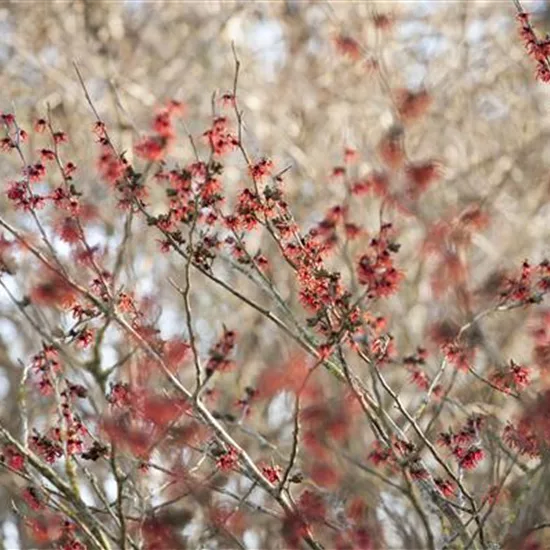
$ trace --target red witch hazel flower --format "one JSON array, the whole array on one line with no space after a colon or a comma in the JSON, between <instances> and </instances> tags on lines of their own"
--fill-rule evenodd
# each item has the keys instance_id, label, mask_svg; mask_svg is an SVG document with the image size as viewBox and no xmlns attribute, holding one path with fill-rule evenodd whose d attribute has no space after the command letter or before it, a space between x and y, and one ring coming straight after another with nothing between
<instances>
[{"instance_id":1,"label":"red witch hazel flower","mask_svg":"<svg viewBox=\"0 0 550 550\"><path fill-rule=\"evenodd\" d=\"M169 149L175 138L175 131L173 127L172 116L179 114L183 111L183 105L179 102L172 100L168 105L157 113L152 124L152 128L155 134L144 137L135 147L136 153L140 157L153 162L160 161L165 157Z\"/></svg>"},{"instance_id":2,"label":"red witch hazel flower","mask_svg":"<svg viewBox=\"0 0 550 550\"><path fill-rule=\"evenodd\" d=\"M428 109L432 101L431 97L426 90L422 90L415 92L405 89L397 90L396 97L397 109L399 114L404 122L411 122L416 120L422 116Z\"/></svg>"},{"instance_id":3,"label":"red witch hazel flower","mask_svg":"<svg viewBox=\"0 0 550 550\"><path fill-rule=\"evenodd\" d=\"M153 161L159 161L163 159L166 154L167 141L166 138L159 136L149 136L144 138L136 144L135 149L137 155L146 160Z\"/></svg>"},{"instance_id":4,"label":"red witch hazel flower","mask_svg":"<svg viewBox=\"0 0 550 550\"><path fill-rule=\"evenodd\" d=\"M109 395L107 399L114 407L120 408L124 408L131 405L134 401L134 397L133 393L130 388L129 384L125 383L115 383L112 387Z\"/></svg>"},{"instance_id":5,"label":"red witch hazel flower","mask_svg":"<svg viewBox=\"0 0 550 550\"><path fill-rule=\"evenodd\" d=\"M50 438L46 436L43 436L36 432L31 438L30 444L31 448L49 464L53 464L57 460L63 455L63 451L61 445Z\"/></svg>"},{"instance_id":6,"label":"red witch hazel flower","mask_svg":"<svg viewBox=\"0 0 550 550\"><path fill-rule=\"evenodd\" d=\"M79 225L77 220L73 217L65 217L56 224L56 231L60 238L65 242L71 244L77 243L81 238L81 233Z\"/></svg>"},{"instance_id":7,"label":"red witch hazel flower","mask_svg":"<svg viewBox=\"0 0 550 550\"><path fill-rule=\"evenodd\" d=\"M443 347L443 351L448 362L452 364L456 369L463 371L467 371L471 369L475 354L475 349L471 348L466 348L456 343L451 342L444 345Z\"/></svg>"},{"instance_id":8,"label":"red witch hazel flower","mask_svg":"<svg viewBox=\"0 0 550 550\"><path fill-rule=\"evenodd\" d=\"M507 424L503 431L503 441L511 448L517 450L519 454L533 458L540 457L541 449L540 441L528 419L524 418L519 421L516 426L511 424Z\"/></svg>"},{"instance_id":9,"label":"red witch hazel flower","mask_svg":"<svg viewBox=\"0 0 550 550\"><path fill-rule=\"evenodd\" d=\"M34 511L41 511L44 507L43 501L38 492L34 487L28 487L22 492L22 497L26 504Z\"/></svg>"},{"instance_id":10,"label":"red witch hazel flower","mask_svg":"<svg viewBox=\"0 0 550 550\"><path fill-rule=\"evenodd\" d=\"M373 172L365 178L356 182L352 186L351 191L353 194L358 196L365 195L371 192L380 197L384 197L388 195L389 179L386 173L382 172Z\"/></svg>"},{"instance_id":11,"label":"red witch hazel flower","mask_svg":"<svg viewBox=\"0 0 550 550\"><path fill-rule=\"evenodd\" d=\"M78 348L84 349L88 347L92 342L94 338L94 332L90 329L87 328L80 331L75 340Z\"/></svg>"},{"instance_id":12,"label":"red witch hazel flower","mask_svg":"<svg viewBox=\"0 0 550 550\"><path fill-rule=\"evenodd\" d=\"M122 179L128 167L127 161L123 158L118 157L110 147L103 146L98 161L98 170L103 180L112 185L116 184L120 180Z\"/></svg>"},{"instance_id":13,"label":"red witch hazel flower","mask_svg":"<svg viewBox=\"0 0 550 550\"><path fill-rule=\"evenodd\" d=\"M33 165L30 165L25 168L23 172L27 177L30 183L35 183L41 181L45 177L46 173L46 168L42 163L38 162Z\"/></svg>"},{"instance_id":14,"label":"red witch hazel flower","mask_svg":"<svg viewBox=\"0 0 550 550\"><path fill-rule=\"evenodd\" d=\"M41 149L39 152L42 160L47 161L54 161L56 157L55 152L51 150L47 149Z\"/></svg>"},{"instance_id":15,"label":"red witch hazel flower","mask_svg":"<svg viewBox=\"0 0 550 550\"><path fill-rule=\"evenodd\" d=\"M40 118L36 120L34 124L34 128L35 132L40 133L44 133L47 127L47 122L44 118Z\"/></svg>"},{"instance_id":16,"label":"red witch hazel flower","mask_svg":"<svg viewBox=\"0 0 550 550\"><path fill-rule=\"evenodd\" d=\"M344 159L346 164L350 164L358 160L359 156L358 151L355 149L350 147L346 147L344 150Z\"/></svg>"},{"instance_id":17,"label":"red witch hazel flower","mask_svg":"<svg viewBox=\"0 0 550 550\"><path fill-rule=\"evenodd\" d=\"M435 161L427 161L421 163L411 164L406 166L405 170L409 184L408 194L414 199L427 190L431 184L437 181L441 175L441 165Z\"/></svg>"},{"instance_id":18,"label":"red witch hazel flower","mask_svg":"<svg viewBox=\"0 0 550 550\"><path fill-rule=\"evenodd\" d=\"M5 448L3 453L0 456L0 462L6 463L8 467L13 469L19 471L23 470L25 466L25 457L19 453L15 447L10 445Z\"/></svg>"},{"instance_id":19,"label":"red witch hazel flower","mask_svg":"<svg viewBox=\"0 0 550 550\"><path fill-rule=\"evenodd\" d=\"M427 376L424 372L416 368L411 371L411 380L419 389L426 390L429 388L429 380Z\"/></svg>"},{"instance_id":20,"label":"red witch hazel flower","mask_svg":"<svg viewBox=\"0 0 550 550\"><path fill-rule=\"evenodd\" d=\"M72 174L77 170L77 166L72 162L67 162L64 169L64 177L67 179L72 179Z\"/></svg>"},{"instance_id":21,"label":"red witch hazel flower","mask_svg":"<svg viewBox=\"0 0 550 550\"><path fill-rule=\"evenodd\" d=\"M233 93L231 92L226 92L220 97L220 101L223 107L234 107L235 105L235 97Z\"/></svg>"},{"instance_id":22,"label":"red witch hazel flower","mask_svg":"<svg viewBox=\"0 0 550 550\"><path fill-rule=\"evenodd\" d=\"M172 116L181 116L185 114L187 106L184 102L174 99L170 99L166 104L165 108L168 113Z\"/></svg>"},{"instance_id":23,"label":"red witch hazel flower","mask_svg":"<svg viewBox=\"0 0 550 550\"><path fill-rule=\"evenodd\" d=\"M273 162L270 160L265 158L258 161L255 165L250 166L249 171L251 175L254 180L261 180L270 175L273 167Z\"/></svg>"},{"instance_id":24,"label":"red witch hazel flower","mask_svg":"<svg viewBox=\"0 0 550 550\"><path fill-rule=\"evenodd\" d=\"M453 496L454 492L455 492L456 488L453 482L449 480L445 480L441 478L435 478L434 480L437 486L443 495L447 498Z\"/></svg>"},{"instance_id":25,"label":"red witch hazel flower","mask_svg":"<svg viewBox=\"0 0 550 550\"><path fill-rule=\"evenodd\" d=\"M475 415L469 418L467 422L457 434L450 430L440 434L438 440L438 444L449 449L461 468L465 470L470 470L475 469L484 458L485 454L479 443L480 431L484 423L483 417Z\"/></svg>"},{"instance_id":26,"label":"red witch hazel flower","mask_svg":"<svg viewBox=\"0 0 550 550\"><path fill-rule=\"evenodd\" d=\"M520 274L516 277L509 277L504 283L503 288L500 294L504 300L515 302L538 303L542 302L543 297L550 289L550 263L547 259L536 265L532 265L527 260L523 262Z\"/></svg>"},{"instance_id":27,"label":"red witch hazel flower","mask_svg":"<svg viewBox=\"0 0 550 550\"><path fill-rule=\"evenodd\" d=\"M6 126L11 127L15 122L15 117L13 114L9 113L4 113L0 115L0 118L1 116L3 122Z\"/></svg>"},{"instance_id":28,"label":"red witch hazel flower","mask_svg":"<svg viewBox=\"0 0 550 550\"><path fill-rule=\"evenodd\" d=\"M374 450L368 455L368 459L376 466L383 464L391 463L393 456L390 447L383 447L380 443L376 442Z\"/></svg>"},{"instance_id":29,"label":"red witch hazel flower","mask_svg":"<svg viewBox=\"0 0 550 550\"><path fill-rule=\"evenodd\" d=\"M53 384L52 375L57 374L61 372L61 365L58 360L58 352L53 346L45 345L42 351L35 355L32 360L31 367L33 373L37 375L38 379L38 387L41 394L47 396L53 394Z\"/></svg>"},{"instance_id":30,"label":"red witch hazel flower","mask_svg":"<svg viewBox=\"0 0 550 550\"><path fill-rule=\"evenodd\" d=\"M348 36L343 35L339 35L334 38L334 43L337 50L341 55L348 57L353 60L358 60L361 56L361 48L358 42L354 39Z\"/></svg>"},{"instance_id":31,"label":"red witch hazel flower","mask_svg":"<svg viewBox=\"0 0 550 550\"><path fill-rule=\"evenodd\" d=\"M417 480L424 480L429 477L429 473L424 466L422 466L420 462L416 461L409 467L409 471L412 479Z\"/></svg>"},{"instance_id":32,"label":"red witch hazel flower","mask_svg":"<svg viewBox=\"0 0 550 550\"><path fill-rule=\"evenodd\" d=\"M490 376L491 383L496 386L505 393L510 393L513 388L520 391L526 388L530 382L530 371L525 367L516 363L512 360L508 368L503 370L498 370Z\"/></svg>"},{"instance_id":33,"label":"red witch hazel flower","mask_svg":"<svg viewBox=\"0 0 550 550\"><path fill-rule=\"evenodd\" d=\"M0 149L1 151L8 152L15 148L16 146L15 144L10 137L5 137L0 140Z\"/></svg>"},{"instance_id":34,"label":"red witch hazel flower","mask_svg":"<svg viewBox=\"0 0 550 550\"><path fill-rule=\"evenodd\" d=\"M234 331L224 329L224 334L220 340L210 351L210 358L206 366L206 372L207 376L211 376L215 371L219 371L223 372L229 370L233 365L233 364L229 357L235 346L236 334Z\"/></svg>"},{"instance_id":35,"label":"red witch hazel flower","mask_svg":"<svg viewBox=\"0 0 550 550\"><path fill-rule=\"evenodd\" d=\"M381 140L378 146L378 153L383 163L389 168L393 170L399 169L403 164L405 157L405 153L403 147L403 128L394 125Z\"/></svg>"},{"instance_id":36,"label":"red witch hazel flower","mask_svg":"<svg viewBox=\"0 0 550 550\"><path fill-rule=\"evenodd\" d=\"M357 273L360 284L368 286L368 296L372 298L375 297L386 297L395 293L404 277L403 273L394 267L393 256L399 249L399 245L389 239L392 227L391 224L387 224L382 227L378 238L372 239L370 243L369 251L361 256L358 263Z\"/></svg>"},{"instance_id":37,"label":"red witch hazel flower","mask_svg":"<svg viewBox=\"0 0 550 550\"><path fill-rule=\"evenodd\" d=\"M346 171L345 167L341 166L335 166L332 170L332 171L331 175L333 179L337 179L342 178L346 175Z\"/></svg>"},{"instance_id":38,"label":"red witch hazel flower","mask_svg":"<svg viewBox=\"0 0 550 550\"><path fill-rule=\"evenodd\" d=\"M478 464L482 461L485 455L484 450L477 446L473 446L464 452L457 453L457 457L459 458L459 463L460 467L466 470L471 470L476 468Z\"/></svg>"},{"instance_id":39,"label":"red witch hazel flower","mask_svg":"<svg viewBox=\"0 0 550 550\"><path fill-rule=\"evenodd\" d=\"M93 133L97 135L98 138L105 138L106 136L106 127L104 122L100 121L96 121L94 124L93 129Z\"/></svg>"},{"instance_id":40,"label":"red witch hazel flower","mask_svg":"<svg viewBox=\"0 0 550 550\"><path fill-rule=\"evenodd\" d=\"M228 472L234 469L234 468L238 463L238 454L236 450L232 446L229 451L225 452L216 460L216 465L220 471L224 472Z\"/></svg>"},{"instance_id":41,"label":"red witch hazel flower","mask_svg":"<svg viewBox=\"0 0 550 550\"><path fill-rule=\"evenodd\" d=\"M164 111L158 114L157 114L153 122L153 130L160 136L168 139L174 137L174 132L171 121L170 114L168 111Z\"/></svg>"},{"instance_id":42,"label":"red witch hazel flower","mask_svg":"<svg viewBox=\"0 0 550 550\"><path fill-rule=\"evenodd\" d=\"M232 151L236 147L239 145L238 138L228 131L227 119L224 117L216 117L214 120L213 126L209 129L205 131L203 135L208 142L214 154L220 156Z\"/></svg>"},{"instance_id":43,"label":"red witch hazel flower","mask_svg":"<svg viewBox=\"0 0 550 550\"><path fill-rule=\"evenodd\" d=\"M529 19L529 14L520 11L517 16L517 20L520 28L519 31L520 36L524 43L527 54L537 62L536 78L543 82L550 82L550 66L549 62L550 52L550 39L547 34L546 39L539 39L534 31L533 27Z\"/></svg>"},{"instance_id":44,"label":"red witch hazel flower","mask_svg":"<svg viewBox=\"0 0 550 550\"><path fill-rule=\"evenodd\" d=\"M382 31L389 31L393 26L394 22L394 18L392 14L375 13L371 18L373 23L376 28Z\"/></svg>"},{"instance_id":45,"label":"red witch hazel flower","mask_svg":"<svg viewBox=\"0 0 550 550\"><path fill-rule=\"evenodd\" d=\"M281 468L279 466L265 465L261 468L263 474L270 483L274 484L280 481L281 472Z\"/></svg>"},{"instance_id":46,"label":"red witch hazel flower","mask_svg":"<svg viewBox=\"0 0 550 550\"><path fill-rule=\"evenodd\" d=\"M508 424L504 430L503 434L503 438L507 445L516 450L521 454L534 458L546 453L550 447L550 389L539 394L538 399L528 406L516 425Z\"/></svg>"},{"instance_id":47,"label":"red witch hazel flower","mask_svg":"<svg viewBox=\"0 0 550 550\"><path fill-rule=\"evenodd\" d=\"M301 513L308 521L321 521L326 517L327 512L325 500L321 494L306 489L300 496L298 502Z\"/></svg>"},{"instance_id":48,"label":"red witch hazel flower","mask_svg":"<svg viewBox=\"0 0 550 550\"><path fill-rule=\"evenodd\" d=\"M31 300L34 304L42 306L59 306L65 308L70 307L74 302L76 295L74 290L66 280L57 274L53 274L50 278L34 287L30 293Z\"/></svg>"},{"instance_id":49,"label":"red witch hazel flower","mask_svg":"<svg viewBox=\"0 0 550 550\"><path fill-rule=\"evenodd\" d=\"M53 138L55 143L57 144L66 143L68 142L68 137L66 133L62 131L58 131L53 134Z\"/></svg>"}]
</instances>

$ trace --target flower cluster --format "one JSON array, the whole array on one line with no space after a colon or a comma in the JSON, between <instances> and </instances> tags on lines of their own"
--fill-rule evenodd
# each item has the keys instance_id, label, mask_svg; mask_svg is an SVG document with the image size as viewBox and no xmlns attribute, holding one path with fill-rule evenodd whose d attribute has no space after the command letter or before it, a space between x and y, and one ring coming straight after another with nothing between
<instances>
[{"instance_id":1,"label":"flower cluster","mask_svg":"<svg viewBox=\"0 0 550 550\"><path fill-rule=\"evenodd\" d=\"M429 386L429 379L425 372L422 369L426 362L428 354L427 349L419 347L415 354L407 356L403 358L403 363L411 374L411 380L420 390L427 390Z\"/></svg>"},{"instance_id":2,"label":"flower cluster","mask_svg":"<svg viewBox=\"0 0 550 550\"><path fill-rule=\"evenodd\" d=\"M239 144L237 137L229 130L227 118L219 116L214 119L212 127L206 130L203 135L210 146L213 153L217 156L222 156L234 150Z\"/></svg>"},{"instance_id":3,"label":"flower cluster","mask_svg":"<svg viewBox=\"0 0 550 550\"><path fill-rule=\"evenodd\" d=\"M30 509L36 512L44 509L44 504L41 496L37 489L31 486L26 488L22 493L22 497L24 501Z\"/></svg>"},{"instance_id":4,"label":"flower cluster","mask_svg":"<svg viewBox=\"0 0 550 550\"><path fill-rule=\"evenodd\" d=\"M504 442L511 448L516 450L519 454L533 458L539 457L541 453L541 442L534 430L530 420L527 418L522 418L516 424L508 423L504 428L502 436Z\"/></svg>"},{"instance_id":5,"label":"flower cluster","mask_svg":"<svg viewBox=\"0 0 550 550\"><path fill-rule=\"evenodd\" d=\"M0 456L0 462L4 463L10 468L19 471L23 470L25 466L25 458L15 447L11 445L7 445Z\"/></svg>"},{"instance_id":6,"label":"flower cluster","mask_svg":"<svg viewBox=\"0 0 550 550\"><path fill-rule=\"evenodd\" d=\"M473 235L488 226L488 216L478 205L474 204L467 207L457 214L448 216L432 224L428 231L423 247L423 252L429 256L435 256L435 266L432 273L432 288L435 295L439 297L452 289L463 294L460 295L467 301L471 298L465 293L464 284L468 275L468 267L466 261L466 253L471 246Z\"/></svg>"},{"instance_id":7,"label":"flower cluster","mask_svg":"<svg viewBox=\"0 0 550 550\"><path fill-rule=\"evenodd\" d=\"M443 352L447 361L459 370L464 372L468 371L472 368L475 355L475 348L466 346L465 344L454 341L446 343L442 346Z\"/></svg>"},{"instance_id":8,"label":"flower cluster","mask_svg":"<svg viewBox=\"0 0 550 550\"><path fill-rule=\"evenodd\" d=\"M21 209L25 211L34 211L45 208L49 203L57 209L67 211L72 217L81 213L80 194L73 182L73 175L77 168L76 164L72 161L62 162L59 155L59 145L67 143L68 139L66 134L61 131L55 131L41 119L35 123L35 132L40 133L49 128L50 147L43 147L37 150L41 160L33 163L28 163L20 144L23 131L16 124L14 115L6 114L1 116L10 123L6 123L8 135L2 142L1 149L5 151L17 149L23 162L21 170L22 179L15 180L8 183L6 195L16 209ZM35 184L43 183L47 176L53 176L52 168L59 170L63 185L57 187L50 193L37 193ZM43 138L36 136L38 140Z\"/></svg>"},{"instance_id":9,"label":"flower cluster","mask_svg":"<svg viewBox=\"0 0 550 550\"><path fill-rule=\"evenodd\" d=\"M531 334L534 341L533 356L533 360L540 372L542 376L546 379L550 373L550 311L546 310L542 310L539 314L533 321L531 328Z\"/></svg>"},{"instance_id":10,"label":"flower cluster","mask_svg":"<svg viewBox=\"0 0 550 550\"><path fill-rule=\"evenodd\" d=\"M449 449L461 468L468 470L475 469L485 456L485 452L480 445L480 431L484 423L483 417L479 416L470 416L465 426L459 431L455 433L451 430L440 434L438 440L439 445Z\"/></svg>"},{"instance_id":11,"label":"flower cluster","mask_svg":"<svg viewBox=\"0 0 550 550\"><path fill-rule=\"evenodd\" d=\"M545 83L550 82L550 63L549 59L550 53L550 37L547 35L545 39L541 40L537 36L530 21L529 14L525 12L521 12L517 14L517 19L519 26L519 32L529 56L533 58L537 64L536 78Z\"/></svg>"},{"instance_id":12,"label":"flower cluster","mask_svg":"<svg viewBox=\"0 0 550 550\"><path fill-rule=\"evenodd\" d=\"M59 458L63 456L63 450L62 446L59 442L58 434L54 434L54 438L44 435L40 435L37 431L31 438L31 448L49 464L56 462Z\"/></svg>"},{"instance_id":13,"label":"flower cluster","mask_svg":"<svg viewBox=\"0 0 550 550\"><path fill-rule=\"evenodd\" d=\"M384 198L389 194L389 180L388 175L384 172L374 171L368 175L368 176L353 183L351 190L354 195L360 196L372 192L377 196Z\"/></svg>"},{"instance_id":14,"label":"flower cluster","mask_svg":"<svg viewBox=\"0 0 550 550\"><path fill-rule=\"evenodd\" d=\"M108 402L115 408L127 409L129 407L134 403L134 396L132 392L128 383L117 382L117 383L112 385L110 392L107 397Z\"/></svg>"},{"instance_id":15,"label":"flower cluster","mask_svg":"<svg viewBox=\"0 0 550 550\"><path fill-rule=\"evenodd\" d=\"M43 349L32 358L31 366L31 370L37 377L39 390L42 395L52 395L54 390L54 381L53 377L62 371L60 362L59 361L59 353L57 349L51 345L44 344Z\"/></svg>"},{"instance_id":16,"label":"flower cluster","mask_svg":"<svg viewBox=\"0 0 550 550\"><path fill-rule=\"evenodd\" d=\"M550 292L550 261L544 260L537 265L533 266L528 261L524 261L521 272L518 276L506 278L500 295L504 302L540 303L544 294Z\"/></svg>"},{"instance_id":17,"label":"flower cluster","mask_svg":"<svg viewBox=\"0 0 550 550\"><path fill-rule=\"evenodd\" d=\"M407 193L411 199L415 200L442 176L442 167L440 163L433 160L417 163L411 163L405 166L405 174L406 174L409 186L407 190Z\"/></svg>"},{"instance_id":18,"label":"flower cluster","mask_svg":"<svg viewBox=\"0 0 550 550\"><path fill-rule=\"evenodd\" d=\"M520 391L526 388L530 383L530 371L525 367L516 363L512 359L507 369L499 369L490 376L491 383L505 393L511 393L513 390Z\"/></svg>"},{"instance_id":19,"label":"flower cluster","mask_svg":"<svg viewBox=\"0 0 550 550\"><path fill-rule=\"evenodd\" d=\"M236 341L236 334L234 331L225 329L221 338L210 351L210 356L206 366L206 374L209 378L214 372L224 372L231 369L233 365L233 361L229 358L234 349Z\"/></svg>"},{"instance_id":20,"label":"flower cluster","mask_svg":"<svg viewBox=\"0 0 550 550\"><path fill-rule=\"evenodd\" d=\"M367 286L367 296L370 298L377 298L390 296L396 292L400 282L404 279L404 274L394 266L393 255L399 250L399 246L393 239L393 226L388 223L381 227L379 235L371 240L368 252L362 255L358 262L357 272L359 284Z\"/></svg>"},{"instance_id":21,"label":"flower cluster","mask_svg":"<svg viewBox=\"0 0 550 550\"><path fill-rule=\"evenodd\" d=\"M216 461L216 465L219 470L223 472L228 472L234 469L237 465L239 460L239 456L235 448L230 448L229 450L222 453Z\"/></svg>"},{"instance_id":22,"label":"flower cluster","mask_svg":"<svg viewBox=\"0 0 550 550\"><path fill-rule=\"evenodd\" d=\"M261 468L263 474L269 482L273 484L277 483L280 479L282 471L280 467L275 465L276 466L270 465L263 465Z\"/></svg>"},{"instance_id":23,"label":"flower cluster","mask_svg":"<svg viewBox=\"0 0 550 550\"><path fill-rule=\"evenodd\" d=\"M532 458L537 457L547 451L550 445L550 390L546 390L538 395L537 399L527 406L523 414L515 424L508 423L503 432L503 439L510 447L517 450L520 454L528 456Z\"/></svg>"},{"instance_id":24,"label":"flower cluster","mask_svg":"<svg viewBox=\"0 0 550 550\"><path fill-rule=\"evenodd\" d=\"M338 52L342 55L350 58L350 59L355 61L361 58L361 46L356 40L349 36L343 35L339 35L334 37L334 44Z\"/></svg>"},{"instance_id":25,"label":"flower cluster","mask_svg":"<svg viewBox=\"0 0 550 550\"><path fill-rule=\"evenodd\" d=\"M324 247L328 250L333 249L340 239L338 232L338 228L342 229L347 240L353 240L359 237L363 232L362 228L358 225L348 220L348 216L349 208L342 205L337 205L329 209L322 221L317 224L314 228L310 230L309 235L321 240Z\"/></svg>"},{"instance_id":26,"label":"flower cluster","mask_svg":"<svg viewBox=\"0 0 550 550\"><path fill-rule=\"evenodd\" d=\"M183 104L172 99L166 107L160 110L155 117L152 124L152 128L154 133L143 138L136 144L135 149L137 155L144 159L154 162L162 160L175 140L175 131L173 125L173 120L174 116L182 114L184 109Z\"/></svg>"},{"instance_id":27,"label":"flower cluster","mask_svg":"<svg viewBox=\"0 0 550 550\"><path fill-rule=\"evenodd\" d=\"M408 89L398 89L395 94L397 106L397 111L403 122L412 122L417 120L424 115L432 102L432 98L426 90L422 89L416 92Z\"/></svg>"},{"instance_id":28,"label":"flower cluster","mask_svg":"<svg viewBox=\"0 0 550 550\"><path fill-rule=\"evenodd\" d=\"M395 464L395 456L390 447L381 445L379 442L375 442L373 450L368 454L368 459L376 466L383 464Z\"/></svg>"},{"instance_id":29,"label":"flower cluster","mask_svg":"<svg viewBox=\"0 0 550 550\"><path fill-rule=\"evenodd\" d=\"M271 175L273 167L273 163L270 159L264 158L249 167L249 172L252 178L257 181L260 181L267 177Z\"/></svg>"}]
</instances>

